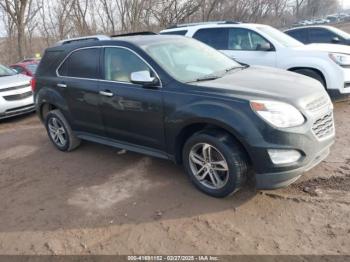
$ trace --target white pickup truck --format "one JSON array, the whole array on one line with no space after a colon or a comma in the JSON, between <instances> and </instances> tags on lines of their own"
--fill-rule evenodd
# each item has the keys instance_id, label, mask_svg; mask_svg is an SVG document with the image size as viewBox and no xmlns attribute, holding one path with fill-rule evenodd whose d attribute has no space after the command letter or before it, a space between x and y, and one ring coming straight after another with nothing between
<instances>
[{"instance_id":1,"label":"white pickup truck","mask_svg":"<svg viewBox=\"0 0 350 262\"><path fill-rule=\"evenodd\" d=\"M348 46L329 44L317 44L305 45L282 32L270 26L259 24L252 24L225 22L214 22L210 23L180 25L161 31L160 34L176 34L194 38L207 44L221 51L239 62L251 65L260 65L281 68L308 76L318 80L324 85L330 95L334 98L338 98L350 94L350 47Z\"/></svg>"}]
</instances>

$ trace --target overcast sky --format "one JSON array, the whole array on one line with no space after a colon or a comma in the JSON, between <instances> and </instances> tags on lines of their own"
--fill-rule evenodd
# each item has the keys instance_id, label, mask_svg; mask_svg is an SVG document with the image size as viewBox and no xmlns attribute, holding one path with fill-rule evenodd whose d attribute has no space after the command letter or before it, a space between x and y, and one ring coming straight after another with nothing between
<instances>
[{"instance_id":1,"label":"overcast sky","mask_svg":"<svg viewBox=\"0 0 350 262\"><path fill-rule=\"evenodd\" d=\"M343 1L343 7L346 8L350 8L350 0L340 0L341 4Z\"/></svg>"}]
</instances>

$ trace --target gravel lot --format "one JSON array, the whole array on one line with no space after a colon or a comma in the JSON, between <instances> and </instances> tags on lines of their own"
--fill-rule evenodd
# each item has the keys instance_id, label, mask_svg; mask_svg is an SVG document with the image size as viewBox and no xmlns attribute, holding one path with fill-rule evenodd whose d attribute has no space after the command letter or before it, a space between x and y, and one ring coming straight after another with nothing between
<instances>
[{"instance_id":1,"label":"gravel lot","mask_svg":"<svg viewBox=\"0 0 350 262\"><path fill-rule=\"evenodd\" d=\"M191 186L181 168L169 162L86 142L77 150L71 153L61 153L50 143L44 128L34 114L1 122L0 129L0 254L180 254L350 254L350 120L350 102L342 102L335 105L337 140L328 159L320 165L304 175L300 180L288 188L275 191L257 192L249 185L237 194L225 199L215 199L204 195Z\"/></svg>"}]
</instances>

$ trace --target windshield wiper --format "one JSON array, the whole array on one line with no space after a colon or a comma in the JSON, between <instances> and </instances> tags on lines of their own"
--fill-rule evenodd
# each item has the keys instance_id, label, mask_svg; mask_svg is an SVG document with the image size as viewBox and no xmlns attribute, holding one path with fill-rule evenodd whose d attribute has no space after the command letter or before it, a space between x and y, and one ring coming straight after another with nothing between
<instances>
[{"instance_id":1,"label":"windshield wiper","mask_svg":"<svg viewBox=\"0 0 350 262\"><path fill-rule=\"evenodd\" d=\"M229 68L225 70L226 72L227 73L236 69L241 69L242 70L250 66L248 65L244 65L240 66L234 66Z\"/></svg>"},{"instance_id":2,"label":"windshield wiper","mask_svg":"<svg viewBox=\"0 0 350 262\"><path fill-rule=\"evenodd\" d=\"M196 82L207 81L215 80L219 78L221 78L221 76L213 75L208 75L203 77L197 78L197 79L193 81L189 81L188 83Z\"/></svg>"}]
</instances>

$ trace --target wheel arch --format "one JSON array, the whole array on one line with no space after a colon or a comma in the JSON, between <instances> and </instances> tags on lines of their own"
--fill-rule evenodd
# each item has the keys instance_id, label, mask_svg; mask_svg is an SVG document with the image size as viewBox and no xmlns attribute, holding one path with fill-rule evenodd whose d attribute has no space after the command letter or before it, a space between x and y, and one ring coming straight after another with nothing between
<instances>
[{"instance_id":1,"label":"wheel arch","mask_svg":"<svg viewBox=\"0 0 350 262\"><path fill-rule=\"evenodd\" d=\"M286 70L293 72L294 72L298 70L310 70L315 72L319 75L320 75L323 80L325 84L325 87L327 90L328 82L325 75L321 70L314 67L302 66L295 66L297 67L292 67Z\"/></svg>"},{"instance_id":2,"label":"wheel arch","mask_svg":"<svg viewBox=\"0 0 350 262\"><path fill-rule=\"evenodd\" d=\"M60 109L63 115L68 119L69 119L68 108L68 106L65 100L60 93L53 89L49 88L44 88L46 89L41 89L37 95L36 96L36 102L37 112L41 121L44 121L45 117L49 111L56 109Z\"/></svg>"},{"instance_id":3,"label":"wheel arch","mask_svg":"<svg viewBox=\"0 0 350 262\"><path fill-rule=\"evenodd\" d=\"M214 123L207 121L201 121L197 122L190 123L182 127L182 128L178 133L175 138L174 145L174 159L177 164L182 164L182 151L185 144L188 139L193 135L198 132L207 130L209 133L220 135L227 134L237 142L245 152L248 158L250 164L252 164L251 158L250 151L248 147L240 137L236 131L229 127L223 124L218 123Z\"/></svg>"}]
</instances>

